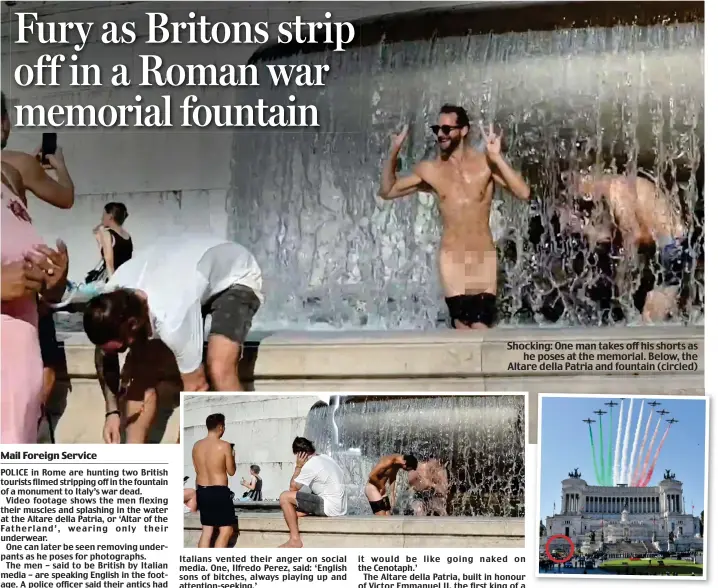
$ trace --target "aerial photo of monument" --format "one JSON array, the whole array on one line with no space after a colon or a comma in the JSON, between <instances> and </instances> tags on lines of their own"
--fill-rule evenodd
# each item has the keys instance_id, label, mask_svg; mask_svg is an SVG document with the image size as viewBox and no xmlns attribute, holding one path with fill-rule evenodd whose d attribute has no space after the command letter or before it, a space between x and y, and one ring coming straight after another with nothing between
<instances>
[{"instance_id":1,"label":"aerial photo of monument","mask_svg":"<svg viewBox=\"0 0 718 588\"><path fill-rule=\"evenodd\" d=\"M599 396L572 397L544 396L541 400L540 454L541 458L539 572L557 574L593 574L703 576L703 547L706 446L706 400L695 398L615 398Z\"/></svg>"}]
</instances>

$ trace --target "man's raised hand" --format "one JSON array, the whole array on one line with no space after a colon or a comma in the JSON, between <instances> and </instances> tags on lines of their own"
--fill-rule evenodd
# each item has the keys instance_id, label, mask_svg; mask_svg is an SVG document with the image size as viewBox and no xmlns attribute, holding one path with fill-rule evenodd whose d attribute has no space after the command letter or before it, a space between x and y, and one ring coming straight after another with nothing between
<instances>
[{"instance_id":1,"label":"man's raised hand","mask_svg":"<svg viewBox=\"0 0 718 588\"><path fill-rule=\"evenodd\" d=\"M481 134L485 144L486 153L489 158L495 158L501 155L501 147L502 131L497 135L494 131L494 126L491 122L488 127L488 135L484 128L483 123L481 123L479 127Z\"/></svg>"},{"instance_id":2,"label":"man's raised hand","mask_svg":"<svg viewBox=\"0 0 718 588\"><path fill-rule=\"evenodd\" d=\"M391 145L391 151L394 153L398 153L403 145L408 135L409 128L408 125L405 125L400 133L392 136Z\"/></svg>"}]
</instances>

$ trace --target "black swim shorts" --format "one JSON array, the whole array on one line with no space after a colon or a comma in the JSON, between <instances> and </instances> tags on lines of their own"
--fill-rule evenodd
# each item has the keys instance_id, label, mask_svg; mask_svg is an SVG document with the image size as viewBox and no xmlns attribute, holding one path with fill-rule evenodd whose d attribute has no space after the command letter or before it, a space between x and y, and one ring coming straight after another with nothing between
<instances>
[{"instance_id":1,"label":"black swim shorts","mask_svg":"<svg viewBox=\"0 0 718 588\"><path fill-rule=\"evenodd\" d=\"M414 495L414 499L417 500L427 502L432 500L436 495L435 489L431 488L426 490L415 491Z\"/></svg>"},{"instance_id":2,"label":"black swim shorts","mask_svg":"<svg viewBox=\"0 0 718 588\"><path fill-rule=\"evenodd\" d=\"M488 293L481 293L479 294L467 294L450 297L445 298L449 312L452 328L456 328L456 320L468 326L478 323L491 327L495 324L497 317L497 300L496 295Z\"/></svg>"},{"instance_id":3,"label":"black swim shorts","mask_svg":"<svg viewBox=\"0 0 718 588\"><path fill-rule=\"evenodd\" d=\"M202 308L203 316L211 315L210 335L215 334L223 336L238 344L243 344L251 327L253 318L261 304L259 299L251 288L241 285L233 285L209 300Z\"/></svg>"},{"instance_id":4,"label":"black swim shorts","mask_svg":"<svg viewBox=\"0 0 718 588\"><path fill-rule=\"evenodd\" d=\"M371 509L374 514L381 512L391 512L391 505L388 497L384 496L382 499L373 502L369 502Z\"/></svg>"},{"instance_id":5,"label":"black swim shorts","mask_svg":"<svg viewBox=\"0 0 718 588\"><path fill-rule=\"evenodd\" d=\"M220 527L233 526L237 523L237 519L232 499L232 494L228 486L203 486L197 485L196 491L197 505L200 516L201 526Z\"/></svg>"},{"instance_id":6,"label":"black swim shorts","mask_svg":"<svg viewBox=\"0 0 718 588\"><path fill-rule=\"evenodd\" d=\"M660 282L665 287L678 286L682 283L683 274L687 264L688 252L688 247L686 242L680 239L676 239L665 245L660 249L658 255L660 265L663 271Z\"/></svg>"},{"instance_id":7,"label":"black swim shorts","mask_svg":"<svg viewBox=\"0 0 718 588\"><path fill-rule=\"evenodd\" d=\"M326 516L324 509L324 503L323 498L310 492L302 491L296 492L297 511L310 515L323 517Z\"/></svg>"},{"instance_id":8,"label":"black swim shorts","mask_svg":"<svg viewBox=\"0 0 718 588\"><path fill-rule=\"evenodd\" d=\"M633 296L635 306L639 312L643 312L648 293L658 287L676 287L682 289L686 279L690 274L692 263L688 242L684 240L676 239L660 248L652 245L643 248L639 251L641 255L641 261L639 285Z\"/></svg>"}]
</instances>

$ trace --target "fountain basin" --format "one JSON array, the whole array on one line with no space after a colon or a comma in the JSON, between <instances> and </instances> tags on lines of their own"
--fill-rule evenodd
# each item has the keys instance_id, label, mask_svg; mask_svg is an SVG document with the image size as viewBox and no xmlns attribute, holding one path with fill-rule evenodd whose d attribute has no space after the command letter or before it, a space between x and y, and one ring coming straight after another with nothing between
<instances>
[{"instance_id":1,"label":"fountain basin","mask_svg":"<svg viewBox=\"0 0 718 588\"><path fill-rule=\"evenodd\" d=\"M324 548L410 548L428 547L451 548L523 548L525 543L523 518L456 517L405 517L401 516L383 517L352 517L330 518L307 517L300 519L299 525L305 547ZM238 516L239 535L235 547L252 548L276 547L288 539L288 534L285 522L280 514L252 514ZM184 547L196 547L201 531L198 513L185 514L184 523Z\"/></svg>"},{"instance_id":2,"label":"fountain basin","mask_svg":"<svg viewBox=\"0 0 718 588\"><path fill-rule=\"evenodd\" d=\"M529 443L535 443L539 393L656 394L704 394L704 330L702 326L668 327L532 329L496 329L485 333L444 330L425 332L311 332L252 334L239 370L247 387L259 391L323 391L333 393L347 392L406 391L410 392L525 391L529 393L528 421ZM545 343L581 344L602 342L623 343L678 343L696 345L697 371L640 371L620 372L569 370L509 371L509 363L521 361L521 351L508 351L508 343ZM104 405L96 378L92 347L84 335L61 333L59 337L65 353L67 368L64 378L70 389L57 426L57 443L101 443L101 425L88 427L86 423L103 422ZM179 420L176 413L162 439L175 442Z\"/></svg>"}]
</instances>

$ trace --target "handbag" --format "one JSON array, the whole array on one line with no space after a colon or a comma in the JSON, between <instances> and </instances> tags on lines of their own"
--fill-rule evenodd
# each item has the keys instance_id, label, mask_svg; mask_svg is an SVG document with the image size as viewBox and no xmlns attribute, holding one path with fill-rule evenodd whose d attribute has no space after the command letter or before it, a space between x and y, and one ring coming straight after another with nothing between
<instances>
[{"instance_id":1,"label":"handbag","mask_svg":"<svg viewBox=\"0 0 718 588\"><path fill-rule=\"evenodd\" d=\"M106 265L103 259L98 265L87 273L85 278L85 282L87 284L99 281L104 281L106 277Z\"/></svg>"}]
</instances>

